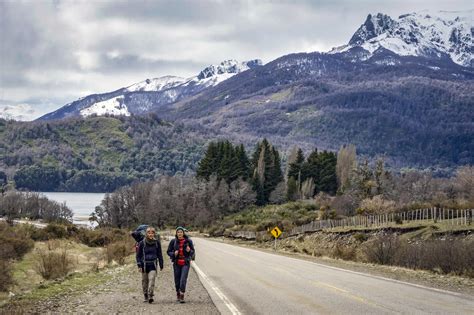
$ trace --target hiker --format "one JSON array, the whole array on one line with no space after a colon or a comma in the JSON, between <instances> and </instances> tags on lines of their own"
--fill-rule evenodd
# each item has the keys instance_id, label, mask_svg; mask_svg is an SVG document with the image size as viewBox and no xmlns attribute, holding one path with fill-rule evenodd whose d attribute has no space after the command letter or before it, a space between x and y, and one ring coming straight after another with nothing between
<instances>
[{"instance_id":1,"label":"hiker","mask_svg":"<svg viewBox=\"0 0 474 315\"><path fill-rule=\"evenodd\" d=\"M160 241L155 238L156 232L153 227L147 227L145 238L139 242L136 254L136 258L138 269L142 274L142 285L144 297L144 302L153 303L155 280L157 272L157 259L159 263L160 271L163 270L163 259Z\"/></svg>"},{"instance_id":2,"label":"hiker","mask_svg":"<svg viewBox=\"0 0 474 315\"><path fill-rule=\"evenodd\" d=\"M177 301L184 304L184 295L186 288L187 279L191 261L194 256L194 246L192 240L184 233L188 231L184 227L178 226L176 230L175 238L170 241L167 252L173 263L174 276L175 286L177 297Z\"/></svg>"}]
</instances>

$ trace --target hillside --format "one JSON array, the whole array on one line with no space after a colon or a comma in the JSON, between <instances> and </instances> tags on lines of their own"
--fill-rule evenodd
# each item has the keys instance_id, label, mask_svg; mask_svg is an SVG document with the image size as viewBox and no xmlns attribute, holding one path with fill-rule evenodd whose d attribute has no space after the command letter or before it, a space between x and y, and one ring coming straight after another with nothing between
<instances>
[{"instance_id":1,"label":"hillside","mask_svg":"<svg viewBox=\"0 0 474 315\"><path fill-rule=\"evenodd\" d=\"M194 170L196 164L201 158L204 144L206 140L204 135L215 136L213 132L200 127L193 128L167 123L152 115L147 116L117 117L91 117L86 119L80 118L50 122L20 122L0 120L0 169L15 180L17 189L29 189L43 191L59 191L109 192L135 180L151 179L160 174L169 174L184 173Z\"/></svg>"},{"instance_id":2,"label":"hillside","mask_svg":"<svg viewBox=\"0 0 474 315\"><path fill-rule=\"evenodd\" d=\"M203 125L244 142L247 138L266 137L278 145L287 146L297 144L308 150L315 147L336 150L343 144L354 143L360 154L370 156L385 155L391 167L428 167L443 168L474 163L474 115L472 109L474 102L473 82L474 73L471 69L459 66L448 60L434 60L421 57L399 56L381 47L369 60L352 62L358 56L359 50L355 48L347 52L338 54L309 53L284 56L259 68L250 70L232 78L190 100L185 101L160 109L157 113L167 119Z\"/></svg>"}]
</instances>

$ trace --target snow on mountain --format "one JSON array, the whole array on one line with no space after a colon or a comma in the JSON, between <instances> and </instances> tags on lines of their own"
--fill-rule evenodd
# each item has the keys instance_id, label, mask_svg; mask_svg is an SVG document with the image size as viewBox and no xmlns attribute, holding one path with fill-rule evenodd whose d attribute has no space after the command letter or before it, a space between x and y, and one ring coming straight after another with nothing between
<instances>
[{"instance_id":1,"label":"snow on mountain","mask_svg":"<svg viewBox=\"0 0 474 315\"><path fill-rule=\"evenodd\" d=\"M208 87L214 86L237 74L253 67L262 65L262 61L257 59L252 61L239 62L235 60L227 60L222 62L218 65L211 65L202 70L198 75L189 78L185 78L174 76L165 76L146 80L132 85L121 90L125 94L133 92L162 92L160 99L169 103L177 101L180 97L194 94ZM80 112L82 116L87 116L93 113L99 115L109 114L118 115L130 115L127 106L135 106L131 104L126 104L126 100L123 96L114 97L108 100L95 103L84 109ZM147 111L152 106L140 106L140 108L134 108L134 112ZM127 100L133 101L133 97Z\"/></svg>"},{"instance_id":2,"label":"snow on mountain","mask_svg":"<svg viewBox=\"0 0 474 315\"><path fill-rule=\"evenodd\" d=\"M107 114L114 115L119 115L130 116L130 112L129 112L127 107L124 103L124 96L122 95L104 101L95 103L95 104L80 111L80 116L86 117L95 114L99 116Z\"/></svg>"},{"instance_id":3,"label":"snow on mountain","mask_svg":"<svg viewBox=\"0 0 474 315\"><path fill-rule=\"evenodd\" d=\"M361 47L371 54L378 49L382 47L402 56L423 56L440 58L444 55L448 55L457 64L470 67L474 66L474 61L472 57L474 32L473 21L474 10L452 12L442 11L436 12L424 11L401 15L396 21L387 15L379 13L375 15L369 14L365 22L354 34L347 45L341 46L333 49L329 53L345 52L355 47Z\"/></svg>"},{"instance_id":4,"label":"snow on mountain","mask_svg":"<svg viewBox=\"0 0 474 315\"><path fill-rule=\"evenodd\" d=\"M150 79L131 85L124 90L129 92L146 91L155 91L164 90L175 87L183 83L188 80L184 78L173 76L166 76L158 78Z\"/></svg>"}]
</instances>

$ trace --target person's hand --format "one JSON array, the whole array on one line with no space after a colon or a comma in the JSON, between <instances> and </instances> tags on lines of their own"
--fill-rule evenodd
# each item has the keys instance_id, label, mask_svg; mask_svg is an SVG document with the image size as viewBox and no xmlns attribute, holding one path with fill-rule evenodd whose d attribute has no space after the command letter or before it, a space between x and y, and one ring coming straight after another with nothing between
<instances>
[{"instance_id":1,"label":"person's hand","mask_svg":"<svg viewBox=\"0 0 474 315\"><path fill-rule=\"evenodd\" d=\"M179 251L177 249L174 253L175 256L178 256Z\"/></svg>"},{"instance_id":2,"label":"person's hand","mask_svg":"<svg viewBox=\"0 0 474 315\"><path fill-rule=\"evenodd\" d=\"M186 251L189 252L190 252L191 248L190 250L189 244L186 248Z\"/></svg>"},{"instance_id":3,"label":"person's hand","mask_svg":"<svg viewBox=\"0 0 474 315\"><path fill-rule=\"evenodd\" d=\"M138 267L138 271L141 273L143 273L143 269L140 267Z\"/></svg>"}]
</instances>

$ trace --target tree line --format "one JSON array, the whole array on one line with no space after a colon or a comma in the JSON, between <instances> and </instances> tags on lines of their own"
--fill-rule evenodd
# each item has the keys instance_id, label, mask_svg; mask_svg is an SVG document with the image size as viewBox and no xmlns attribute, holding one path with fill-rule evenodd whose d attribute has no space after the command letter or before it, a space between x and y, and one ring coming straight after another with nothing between
<instances>
[{"instance_id":1,"label":"tree line","mask_svg":"<svg viewBox=\"0 0 474 315\"><path fill-rule=\"evenodd\" d=\"M324 151L312 150L306 158L303 151L297 147L292 149L283 169L279 151L266 138L256 144L250 158L242 145L234 145L228 141L210 142L199 164L195 176L163 176L153 181L132 184L106 196L101 205L97 207L91 218L103 226L112 226L125 227L146 222L162 227L171 225L184 224L200 227L207 226L215 220L250 207L277 204L300 199L312 199L317 210L322 211L324 217L350 216L359 213L384 213L430 206L456 207L460 208L474 206L474 168L470 166L460 167L453 178L435 178L431 173L412 170L404 170L397 172L387 170L383 158L371 163L366 159L358 158L354 145L342 146L337 153Z\"/></svg>"},{"instance_id":2,"label":"tree line","mask_svg":"<svg viewBox=\"0 0 474 315\"><path fill-rule=\"evenodd\" d=\"M11 221L15 219L26 218L33 220L41 219L47 222L72 222L73 211L63 203L60 203L50 200L41 194L33 192L20 192L11 190L0 194L0 217L5 217L7 221Z\"/></svg>"}]
</instances>

